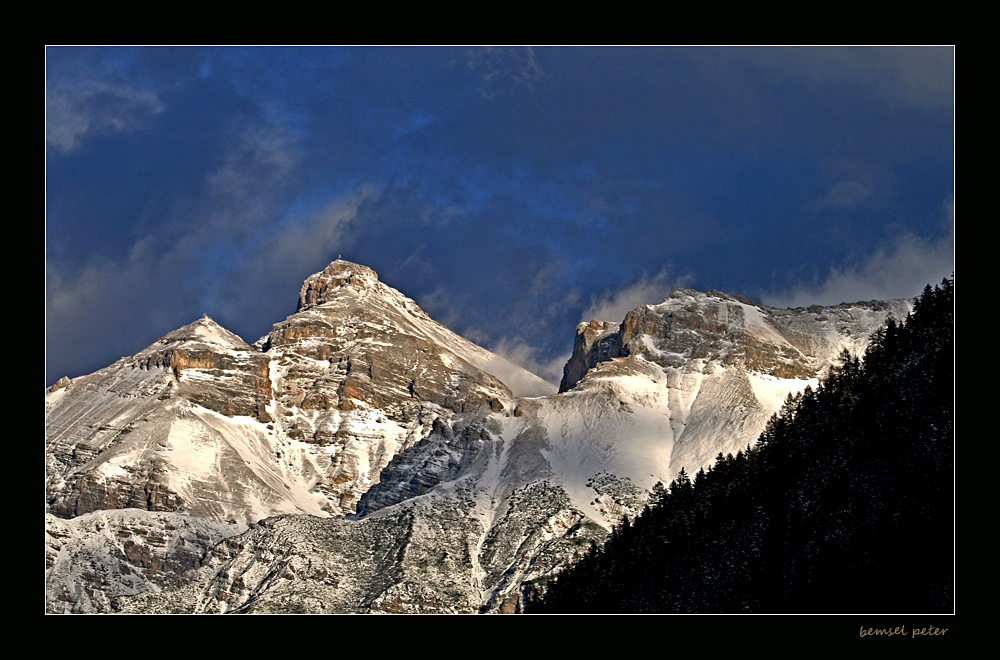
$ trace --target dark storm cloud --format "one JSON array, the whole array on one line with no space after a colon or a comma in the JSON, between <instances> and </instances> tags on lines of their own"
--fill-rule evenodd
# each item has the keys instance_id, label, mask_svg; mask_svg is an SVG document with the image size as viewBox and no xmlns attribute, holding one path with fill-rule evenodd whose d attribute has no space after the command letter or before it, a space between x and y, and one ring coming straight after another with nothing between
<instances>
[{"instance_id":1,"label":"dark storm cloud","mask_svg":"<svg viewBox=\"0 0 1000 660\"><path fill-rule=\"evenodd\" d=\"M953 194L953 50L945 48L548 48L231 48L49 49L47 56L47 381L96 369L206 312L251 342L293 309L300 281L339 255L368 265L443 322L551 377L571 345L574 325L589 312L618 315L627 305L655 302L677 283L787 301L858 288L868 296L900 288L878 274L932 254L948 262L943 244L953 232L940 210Z\"/></svg>"}]
</instances>

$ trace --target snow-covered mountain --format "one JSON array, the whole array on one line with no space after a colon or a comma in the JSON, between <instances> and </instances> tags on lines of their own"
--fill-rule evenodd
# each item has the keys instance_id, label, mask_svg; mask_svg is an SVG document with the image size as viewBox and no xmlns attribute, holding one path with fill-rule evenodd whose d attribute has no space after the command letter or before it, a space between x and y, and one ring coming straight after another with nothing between
<instances>
[{"instance_id":1,"label":"snow-covered mountain","mask_svg":"<svg viewBox=\"0 0 1000 660\"><path fill-rule=\"evenodd\" d=\"M47 605L49 611L493 611L517 609L523 583L570 563L623 516L640 511L651 487L752 443L787 395L817 381L844 347L855 353L887 318L905 317L909 300L778 310L712 291L676 290L663 304L639 307L620 322L581 323L559 394L543 380L447 330L364 266L337 260L302 284L298 310L251 346L206 317L167 335L150 347L93 374L57 384L46 393Z\"/></svg>"},{"instance_id":2,"label":"snow-covered mountain","mask_svg":"<svg viewBox=\"0 0 1000 660\"><path fill-rule=\"evenodd\" d=\"M181 510L212 520L243 523L282 513L339 514L353 512L357 501L395 454L429 435L435 421L484 406L501 411L517 395L551 392L550 384L458 336L430 319L411 300L381 283L370 269L338 260L303 283L298 310L252 346L206 317L167 335L139 353L46 393L47 489L49 509L58 516L73 516L100 509L135 507L166 511ZM490 373L502 373L509 387Z\"/></svg>"},{"instance_id":3,"label":"snow-covered mountain","mask_svg":"<svg viewBox=\"0 0 1000 660\"><path fill-rule=\"evenodd\" d=\"M618 391L622 408L632 411L630 425L613 425L591 436L607 438L616 453L631 452L632 471L645 489L656 478L668 483L685 467L690 475L712 462L719 453L735 453L757 438L770 416L779 410L786 397L818 383L845 349L854 355L862 352L872 334L889 319L904 319L913 306L908 300L858 302L830 307L776 309L715 291L701 292L678 288L662 304L642 306L629 312L621 323L594 321L579 324L573 354L566 366L556 407L584 411L594 406L570 403L589 392L606 397ZM640 470L639 465L656 465L658 470ZM585 438L587 433L573 432L566 437Z\"/></svg>"}]
</instances>

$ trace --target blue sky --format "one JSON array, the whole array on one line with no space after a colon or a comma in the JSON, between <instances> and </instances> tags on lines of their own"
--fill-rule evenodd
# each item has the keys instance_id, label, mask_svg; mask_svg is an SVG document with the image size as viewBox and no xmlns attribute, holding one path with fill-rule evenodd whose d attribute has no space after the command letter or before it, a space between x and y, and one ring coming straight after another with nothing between
<instances>
[{"instance_id":1,"label":"blue sky","mask_svg":"<svg viewBox=\"0 0 1000 660\"><path fill-rule=\"evenodd\" d=\"M593 318L617 321L638 304L659 302L676 286L717 289L780 307L911 296L954 271L954 49L950 47L810 48L650 47L107 48L48 47L46 59L46 383L95 371L205 313L251 343L293 311L301 281L339 256L365 264L452 329L558 382L578 321Z\"/></svg>"}]
</instances>

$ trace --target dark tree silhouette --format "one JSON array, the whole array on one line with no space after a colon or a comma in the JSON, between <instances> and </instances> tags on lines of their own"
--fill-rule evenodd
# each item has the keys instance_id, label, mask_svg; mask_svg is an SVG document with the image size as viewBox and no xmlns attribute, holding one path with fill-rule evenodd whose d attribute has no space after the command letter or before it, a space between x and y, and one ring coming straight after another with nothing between
<instances>
[{"instance_id":1,"label":"dark tree silhouette","mask_svg":"<svg viewBox=\"0 0 1000 660\"><path fill-rule=\"evenodd\" d=\"M534 583L526 612L695 612L844 613L953 612L954 281L947 279L939 287L927 287L904 324L889 323L873 336L863 360L844 352L839 367L814 390L809 388L786 401L782 411L771 419L756 445L734 455L718 456L715 464L691 480L684 470L668 488L658 484L643 515L616 528L602 548L594 544L583 560L551 581Z\"/></svg>"}]
</instances>

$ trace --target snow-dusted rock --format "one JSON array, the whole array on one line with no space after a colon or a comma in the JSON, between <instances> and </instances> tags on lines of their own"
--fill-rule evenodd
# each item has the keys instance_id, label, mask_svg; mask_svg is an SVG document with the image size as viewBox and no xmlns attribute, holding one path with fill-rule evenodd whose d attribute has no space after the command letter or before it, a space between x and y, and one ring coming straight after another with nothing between
<instances>
[{"instance_id":1,"label":"snow-dusted rock","mask_svg":"<svg viewBox=\"0 0 1000 660\"><path fill-rule=\"evenodd\" d=\"M872 334L892 318L900 322L913 309L911 300L857 302L828 307L777 309L715 291L702 292L678 288L661 304L643 306L630 311L620 324L596 321L578 325L574 354L566 366L561 389L569 400L620 393L620 408L631 411L622 423L581 419L575 423L582 428L563 436L608 443L612 454L634 453L629 467L623 469L616 458L603 468L629 475L640 487L649 488L653 479L669 483L683 467L691 475L712 462L719 453L734 453L754 442L772 414L777 413L787 396L819 383L844 349L855 355L862 352ZM550 397L553 410L577 410L581 413L559 413L564 420L548 428L567 428L568 418L592 409L612 410L614 403L569 405L558 397ZM579 365L590 365L584 374L579 374Z\"/></svg>"},{"instance_id":2,"label":"snow-dusted rock","mask_svg":"<svg viewBox=\"0 0 1000 660\"><path fill-rule=\"evenodd\" d=\"M67 520L46 513L45 545L46 559L46 611L52 613L90 613L111 611L113 599L119 596L176 589L193 581L197 570L209 555L211 548L224 539L237 533L246 527L214 524L199 518L172 512L155 512L133 509L95 511Z\"/></svg>"},{"instance_id":3,"label":"snow-dusted rock","mask_svg":"<svg viewBox=\"0 0 1000 660\"><path fill-rule=\"evenodd\" d=\"M818 381L844 347L858 353L886 319L906 316L908 300L779 310L713 291L676 290L664 303L636 308L622 321L581 323L560 394L545 382L449 331L363 266L337 260L302 284L298 310L251 346L206 318L171 333L141 352L88 376L57 384L46 394L47 496L47 600L50 611L275 612L461 612L518 610L526 581L549 575L574 561L625 516L637 515L656 481L669 482L683 468L693 474L716 457L751 444L788 395ZM134 539L138 528L157 530L150 541L125 547L109 529Z\"/></svg>"}]
</instances>

